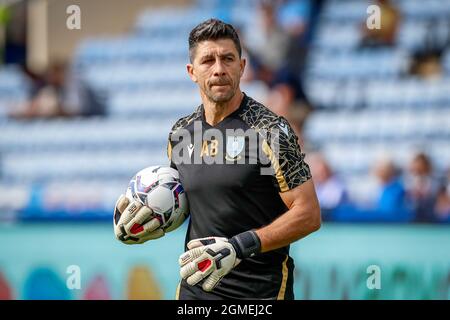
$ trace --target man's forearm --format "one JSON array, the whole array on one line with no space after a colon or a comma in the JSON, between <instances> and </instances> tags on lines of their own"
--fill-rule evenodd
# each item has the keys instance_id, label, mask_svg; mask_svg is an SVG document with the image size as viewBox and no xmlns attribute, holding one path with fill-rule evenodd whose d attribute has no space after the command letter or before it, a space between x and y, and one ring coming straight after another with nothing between
<instances>
[{"instance_id":1,"label":"man's forearm","mask_svg":"<svg viewBox=\"0 0 450 320\"><path fill-rule=\"evenodd\" d=\"M268 225L257 230L256 231L261 243L261 252L265 252L284 247L295 241L300 239L319 229L321 224L320 212L306 212L303 208L293 207Z\"/></svg>"}]
</instances>

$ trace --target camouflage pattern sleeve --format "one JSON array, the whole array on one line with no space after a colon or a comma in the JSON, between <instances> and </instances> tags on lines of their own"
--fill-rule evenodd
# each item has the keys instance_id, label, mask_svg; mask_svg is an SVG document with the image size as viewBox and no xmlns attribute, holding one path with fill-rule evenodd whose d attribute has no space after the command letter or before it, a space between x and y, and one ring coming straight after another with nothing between
<instances>
[{"instance_id":1,"label":"camouflage pattern sleeve","mask_svg":"<svg viewBox=\"0 0 450 320\"><path fill-rule=\"evenodd\" d=\"M270 127L267 137L262 146L264 154L268 157L275 175L277 188L281 193L292 189L302 184L311 178L311 174L309 166L304 159L306 155L302 152L298 143L298 138L287 121L283 118L279 117L277 122Z\"/></svg>"}]
</instances>

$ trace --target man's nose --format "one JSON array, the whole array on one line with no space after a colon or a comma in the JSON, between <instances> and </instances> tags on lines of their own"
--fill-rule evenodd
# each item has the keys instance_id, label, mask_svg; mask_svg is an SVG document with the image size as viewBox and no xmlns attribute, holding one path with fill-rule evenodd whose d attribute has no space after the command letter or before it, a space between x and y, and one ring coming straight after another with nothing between
<instances>
[{"instance_id":1,"label":"man's nose","mask_svg":"<svg viewBox=\"0 0 450 320\"><path fill-rule=\"evenodd\" d=\"M215 76L219 76L220 77L226 75L226 71L225 67L220 59L217 59L215 64L214 67L214 71L213 75Z\"/></svg>"}]
</instances>

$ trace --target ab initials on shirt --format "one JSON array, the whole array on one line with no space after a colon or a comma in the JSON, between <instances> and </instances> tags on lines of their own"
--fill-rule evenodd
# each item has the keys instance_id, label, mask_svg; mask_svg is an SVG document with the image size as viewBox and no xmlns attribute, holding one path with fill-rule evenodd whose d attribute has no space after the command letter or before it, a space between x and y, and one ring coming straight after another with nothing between
<instances>
[{"instance_id":1,"label":"ab initials on shirt","mask_svg":"<svg viewBox=\"0 0 450 320\"><path fill-rule=\"evenodd\" d=\"M218 151L219 144L218 140L214 139L210 141L204 140L203 141L200 156L202 157L206 155L206 156L210 156L213 157L217 155Z\"/></svg>"}]
</instances>

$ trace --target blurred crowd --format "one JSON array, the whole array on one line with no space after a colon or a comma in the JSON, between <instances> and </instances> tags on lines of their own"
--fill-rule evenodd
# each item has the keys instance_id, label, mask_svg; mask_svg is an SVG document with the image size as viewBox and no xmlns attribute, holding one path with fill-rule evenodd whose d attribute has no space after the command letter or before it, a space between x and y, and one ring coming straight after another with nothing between
<instances>
[{"instance_id":1,"label":"blurred crowd","mask_svg":"<svg viewBox=\"0 0 450 320\"><path fill-rule=\"evenodd\" d=\"M351 198L345 184L345 180L335 173L331 165L321 153L311 153L308 157L323 213L324 220L343 221L437 222L450 221L450 165L445 176L440 177L434 168L431 159L424 153L415 154L407 167L401 169L387 155L374 163L372 173L378 183L370 203L358 204ZM261 1L258 13L259 24L245 39L245 48L250 64L250 70L246 76L246 80L263 80L270 89L266 103L273 111L289 120L300 139L300 145L304 143L302 129L307 117L314 108L303 89L302 78L311 39L323 1L294 0L282 1ZM395 46L402 17L400 10L390 0L378 0L374 2L380 9L380 28L368 28L365 21L361 21L361 34L360 49L374 49ZM411 53L412 58L407 70L410 75L428 78L439 76L442 68L440 59L443 51L450 46L450 38L439 37L434 24L430 22L426 42L421 49Z\"/></svg>"},{"instance_id":2,"label":"blurred crowd","mask_svg":"<svg viewBox=\"0 0 450 320\"><path fill-rule=\"evenodd\" d=\"M265 104L278 114L286 118L291 124L297 135L301 136L302 128L308 115L312 110L312 106L306 95L302 82L302 78L311 37L323 1L295 0L263 0L259 3L255 27L242 36L244 51L249 62L247 71L244 77L244 81L251 81L256 80L263 81L270 90Z\"/></svg>"},{"instance_id":3,"label":"blurred crowd","mask_svg":"<svg viewBox=\"0 0 450 320\"><path fill-rule=\"evenodd\" d=\"M65 60L57 61L53 59L45 69L41 71L32 70L28 67L27 54L27 28L28 20L27 11L28 1L12 1L10 5L6 4L0 4L0 63L20 66L24 76L29 84L28 99L25 103L18 105L10 112L10 117L16 119L23 119L51 118L79 116L101 115L105 113L104 98L80 78L72 67L70 62Z\"/></svg>"},{"instance_id":4,"label":"blurred crowd","mask_svg":"<svg viewBox=\"0 0 450 320\"><path fill-rule=\"evenodd\" d=\"M26 65L22 65L23 71L30 83L29 98L25 103L10 113L11 118L24 120L29 119L43 118L47 119L64 117L63 118L78 116L78 117L100 115L105 115L106 108L105 103L105 99L100 92L95 90L81 79L65 62L53 62L43 73L37 73L29 70Z\"/></svg>"},{"instance_id":5,"label":"blurred crowd","mask_svg":"<svg viewBox=\"0 0 450 320\"><path fill-rule=\"evenodd\" d=\"M350 196L345 182L345 178L334 172L330 164L323 155L318 152L309 154L308 158L319 201L321 205L324 221L333 221L412 222L450 222L450 168L444 177L437 175L431 160L426 154L421 152L414 155L406 168L399 167L393 160L386 156L380 158L374 163L371 173L377 182L370 200L364 203L358 203Z\"/></svg>"},{"instance_id":6,"label":"blurred crowd","mask_svg":"<svg viewBox=\"0 0 450 320\"><path fill-rule=\"evenodd\" d=\"M243 82L261 81L267 85L268 93L265 104L278 114L284 116L291 124L298 136L302 138L302 129L309 114L314 110L314 106L309 100L303 84L303 76L308 57L308 53L324 0L260 0L258 3L254 28L240 32L244 55L248 62ZM9 45L14 54L8 54L5 62L16 63L23 65L24 72L32 83L29 102L10 115L16 118L61 117L84 115L100 115L105 114L104 98L80 79L67 62L52 62L44 72L37 74L27 69L24 51L19 44L24 38L23 28L13 28L11 32ZM435 24L431 20L425 45L421 49L411 53L411 60L407 69L408 74L426 78L438 76L442 73L441 59L442 53L450 45L450 39L440 37ZM395 46L402 15L398 8L389 0L378 0L374 2L380 9L381 19L381 28L368 29L365 21L361 21L361 49ZM239 25L235 25L239 31Z\"/></svg>"},{"instance_id":7,"label":"blurred crowd","mask_svg":"<svg viewBox=\"0 0 450 320\"><path fill-rule=\"evenodd\" d=\"M304 88L303 77L308 60L308 54L320 11L325 1L319 0L262 0L258 2L254 29L239 30L243 47L244 57L248 59L247 68L243 78L244 82L260 81L266 84L268 92L265 104L275 112L288 120L299 137L299 142L303 148L306 144L302 131L309 115L316 110ZM336 173L324 155L319 152L310 152L308 157L322 210L324 220L341 221L437 222L450 221L450 166L444 175L436 171L429 156L424 153L415 154L407 166L400 167L387 156L374 162L371 173L378 183L370 202L362 204L354 201L346 185L345 178ZM14 119L25 119L102 115L106 115L105 99L99 91L94 90L78 76L70 66L63 62L52 63L44 73L37 74L27 69L23 58L23 70L31 83L30 100L9 115ZM361 21L361 38L358 50L364 50L395 46L402 14L395 4L387 0L378 0L373 3L378 5L382 16L380 29L368 29L365 21ZM440 59L443 51L450 45L450 39L439 37L431 21L426 43L420 50L411 53L412 59L407 70L408 74L426 78L439 76L442 71Z\"/></svg>"}]
</instances>

